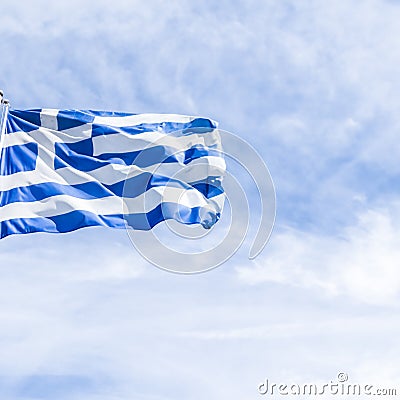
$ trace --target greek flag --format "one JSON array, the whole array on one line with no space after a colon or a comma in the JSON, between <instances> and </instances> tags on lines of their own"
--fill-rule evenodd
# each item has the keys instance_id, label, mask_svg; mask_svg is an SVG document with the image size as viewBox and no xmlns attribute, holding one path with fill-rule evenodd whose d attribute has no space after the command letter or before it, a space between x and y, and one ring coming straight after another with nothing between
<instances>
[{"instance_id":1,"label":"greek flag","mask_svg":"<svg viewBox=\"0 0 400 400\"><path fill-rule=\"evenodd\" d=\"M68 232L88 226L129 227L139 230L149 230L162 221L172 219L185 224L199 224L208 229L219 219L224 200L221 182L225 169L225 164L221 151L221 145L216 123L209 119L170 114L137 114L80 110L37 109L20 110L6 108L1 135L0 182L0 232L1 238L14 234L37 232Z\"/></svg>"}]
</instances>

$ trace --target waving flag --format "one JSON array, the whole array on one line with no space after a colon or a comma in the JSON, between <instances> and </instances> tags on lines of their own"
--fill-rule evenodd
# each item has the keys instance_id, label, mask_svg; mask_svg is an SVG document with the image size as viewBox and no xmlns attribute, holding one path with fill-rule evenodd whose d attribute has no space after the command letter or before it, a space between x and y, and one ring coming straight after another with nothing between
<instances>
[{"instance_id":1,"label":"waving flag","mask_svg":"<svg viewBox=\"0 0 400 400\"><path fill-rule=\"evenodd\" d=\"M221 154L221 145L216 123L209 119L178 115L154 114L134 114L77 110L35 109L31 110L10 110L6 116L1 139L0 178L0 216L1 238L13 234L36 232L69 232L83 227L99 225L120 228L127 226L146 231L165 219L173 219L185 224L200 224L209 229L218 219L224 202L221 179L225 169L225 163Z\"/></svg>"}]
</instances>

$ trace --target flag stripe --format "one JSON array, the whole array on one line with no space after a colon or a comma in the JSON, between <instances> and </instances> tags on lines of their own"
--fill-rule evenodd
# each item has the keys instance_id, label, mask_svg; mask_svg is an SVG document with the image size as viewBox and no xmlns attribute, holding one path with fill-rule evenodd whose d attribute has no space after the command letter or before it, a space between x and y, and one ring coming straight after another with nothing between
<instances>
[{"instance_id":1,"label":"flag stripe","mask_svg":"<svg viewBox=\"0 0 400 400\"><path fill-rule=\"evenodd\" d=\"M66 119L60 119L60 112L55 116L51 114L41 113L39 117L36 115L38 111L32 113L28 112L20 112L16 110L10 110L9 114L13 119L6 122L11 125L11 131L6 132L13 135L18 132L35 132L38 128L52 131L57 136L61 137L67 135L63 132L79 132L79 128L85 125L93 130L93 136L113 134L118 130L133 134L139 134L145 132L155 132L160 131L167 134L180 131L187 132L194 128L198 129L200 128L205 131L217 128L217 122L203 118L195 118L183 116L181 120L169 120L165 114L166 119L163 120L163 114L155 114L155 118L154 122L146 122L146 119L139 118L145 114L132 115L125 117L99 117L98 119L91 117L76 121L72 114ZM109 122L103 125L101 121ZM121 126L116 122L121 120ZM64 121L70 119L70 123ZM56 112L57 110L50 110Z\"/></svg>"},{"instance_id":2,"label":"flag stripe","mask_svg":"<svg viewBox=\"0 0 400 400\"><path fill-rule=\"evenodd\" d=\"M210 155L215 156L221 155L219 151L205 148L201 146L179 151L162 146L147 148L141 151L137 151L122 153L112 153L102 154L97 157L90 156L84 153L89 150L85 147L89 145L84 141L78 143L74 146L70 144L56 144L55 149L55 158L54 169L70 166L84 172L88 172L109 164L131 165L134 164L141 168L164 163L174 163L178 162L185 165L196 159ZM81 146L82 148L82 154L78 153ZM79 154L79 157L75 156Z\"/></svg>"},{"instance_id":3,"label":"flag stripe","mask_svg":"<svg viewBox=\"0 0 400 400\"><path fill-rule=\"evenodd\" d=\"M194 189L188 190L180 188L170 187L157 187L149 190L134 198L123 199L117 196L89 199L83 199L63 194L46 198L40 201L10 203L0 208L0 220L4 220L20 218L33 218L36 216L46 217L63 214L76 210L84 210L101 215L123 213L124 204L128 210L127 214L145 213L149 212L162 203L173 203L188 207L207 207L208 203L201 193ZM215 197L213 201L219 201ZM130 210L138 210L134 212L130 212Z\"/></svg>"},{"instance_id":4,"label":"flag stripe","mask_svg":"<svg viewBox=\"0 0 400 400\"><path fill-rule=\"evenodd\" d=\"M143 113L143 114L130 115L118 117L100 116L95 116L93 122L95 124L119 127L131 126L145 124L163 124L167 123L184 124L189 124L199 120L204 123L205 120L207 124L217 125L215 122L208 119L197 118L183 115L173 114L156 114L151 113L147 114Z\"/></svg>"},{"instance_id":5,"label":"flag stripe","mask_svg":"<svg viewBox=\"0 0 400 400\"><path fill-rule=\"evenodd\" d=\"M94 127L89 124L78 126L64 131L56 131L44 127L28 132L21 130L5 136L3 144L3 147L7 147L26 144L27 143L36 143L50 149L57 143L74 143L82 141L84 139L92 139L95 151L94 155L100 154L109 151L111 145L115 148L114 152L123 152L127 150L139 150L149 146L164 145L178 149L189 148L195 143L203 143L208 146L217 146L219 143L219 135L217 130L213 128L205 128L201 134L197 133L191 133L189 129L173 130L167 136L165 131L157 131L158 127L154 127L155 131L148 130L142 131L136 131L136 127L124 128ZM132 140L132 135L135 135L134 140Z\"/></svg>"},{"instance_id":6,"label":"flag stripe","mask_svg":"<svg viewBox=\"0 0 400 400\"><path fill-rule=\"evenodd\" d=\"M0 198L0 207L4 206L11 203L40 201L47 198L64 194L82 199L87 199L102 198L110 196L117 196L121 197L125 195L126 197L133 198L143 194L143 186L147 187L146 191L154 187L165 186L168 182L169 186L173 183L169 177L155 175L148 173L144 173L140 175L111 185L107 185L94 181L77 184L62 184L51 182L41 183L22 187L18 187L1 193ZM221 185L217 177L207 177L205 181L190 182L189 184L203 194L206 198L210 198L222 192ZM126 183L129 188L129 192L123 190ZM210 181L212 181L212 186L213 190L210 190Z\"/></svg>"},{"instance_id":7,"label":"flag stripe","mask_svg":"<svg viewBox=\"0 0 400 400\"><path fill-rule=\"evenodd\" d=\"M172 205L173 211L168 213L169 204L163 204L148 213L143 214L139 213L126 216L122 214L106 215L101 215L82 210L74 211L60 215L52 216L45 218L18 218L0 222L0 227L1 231L0 236L2 238L15 234L40 232L57 233L64 233L91 226L104 226L122 229L123 228L134 228L138 230L149 230L161 222L167 219L174 219L179 221L181 215L191 215L186 221L181 221L187 224L194 224L201 223L203 218L201 214L203 210L201 207L189 208L182 206Z\"/></svg>"},{"instance_id":8,"label":"flag stripe","mask_svg":"<svg viewBox=\"0 0 400 400\"><path fill-rule=\"evenodd\" d=\"M49 166L38 160L37 166L36 170L23 173L17 173L11 176L3 176L0 180L0 191L3 193L16 188L50 182L55 183L69 185L75 185L87 182L99 182L107 186L122 182L128 177L133 177L149 173L168 177L172 177L178 174L183 177L186 182L196 182L207 179L209 176L216 177L223 175L225 168L224 160L219 157L209 156L193 160L186 165L186 169L182 171L182 166L176 163L154 165L146 168L140 168L133 165L129 166L117 164L109 164L92 171L82 172L68 166L55 170Z\"/></svg>"}]
</instances>

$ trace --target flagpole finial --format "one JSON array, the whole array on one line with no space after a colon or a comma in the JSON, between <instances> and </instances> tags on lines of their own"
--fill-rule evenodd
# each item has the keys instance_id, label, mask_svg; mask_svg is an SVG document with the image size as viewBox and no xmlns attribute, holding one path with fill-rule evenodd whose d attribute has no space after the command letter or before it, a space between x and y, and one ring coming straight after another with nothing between
<instances>
[{"instance_id":1,"label":"flagpole finial","mask_svg":"<svg viewBox=\"0 0 400 400\"><path fill-rule=\"evenodd\" d=\"M1 107L0 124L0 155L2 150L4 138L4 132L5 134L7 116L9 108L9 101L6 99L4 99L4 94L2 90L0 90L0 103Z\"/></svg>"},{"instance_id":2,"label":"flagpole finial","mask_svg":"<svg viewBox=\"0 0 400 400\"><path fill-rule=\"evenodd\" d=\"M9 101L8 99L4 99L4 94L3 90L0 90L0 104L2 105L9 106Z\"/></svg>"}]
</instances>

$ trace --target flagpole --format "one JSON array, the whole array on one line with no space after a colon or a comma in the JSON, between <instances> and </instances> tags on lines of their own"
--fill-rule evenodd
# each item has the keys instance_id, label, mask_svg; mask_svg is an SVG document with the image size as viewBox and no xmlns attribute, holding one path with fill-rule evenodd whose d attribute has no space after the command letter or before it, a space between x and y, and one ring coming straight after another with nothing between
<instances>
[{"instance_id":1,"label":"flagpole","mask_svg":"<svg viewBox=\"0 0 400 400\"><path fill-rule=\"evenodd\" d=\"M0 90L0 100L1 110L0 131L0 159L1 159L4 140L6 128L8 113L9 105L9 101L5 99L4 99L2 90ZM0 222L0 234L2 234L2 225ZM0 195L2 194L0 191Z\"/></svg>"},{"instance_id":2,"label":"flagpole","mask_svg":"<svg viewBox=\"0 0 400 400\"><path fill-rule=\"evenodd\" d=\"M3 92L4 91L0 90L0 102L2 109L1 115L0 134L0 155L2 150L3 146L4 139L8 114L9 106L9 101L3 97Z\"/></svg>"}]
</instances>

